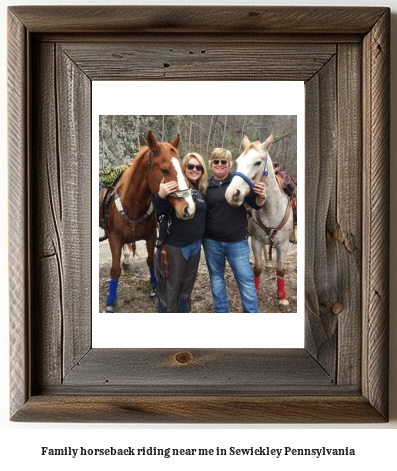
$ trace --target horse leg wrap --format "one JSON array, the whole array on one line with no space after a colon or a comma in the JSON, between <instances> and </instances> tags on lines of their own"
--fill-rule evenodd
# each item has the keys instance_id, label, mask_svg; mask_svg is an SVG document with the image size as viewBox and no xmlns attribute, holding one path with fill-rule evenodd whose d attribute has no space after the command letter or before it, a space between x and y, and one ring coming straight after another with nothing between
<instances>
[{"instance_id":1,"label":"horse leg wrap","mask_svg":"<svg viewBox=\"0 0 397 471\"><path fill-rule=\"evenodd\" d=\"M155 288L156 286L156 281L155 272L153 267L151 267L149 268L150 274L150 281L152 288Z\"/></svg>"},{"instance_id":2,"label":"horse leg wrap","mask_svg":"<svg viewBox=\"0 0 397 471\"><path fill-rule=\"evenodd\" d=\"M287 298L287 296L285 290L285 281L284 277L277 277L277 292L278 298L279 300L283 300Z\"/></svg>"},{"instance_id":3,"label":"horse leg wrap","mask_svg":"<svg viewBox=\"0 0 397 471\"><path fill-rule=\"evenodd\" d=\"M116 305L117 299L117 295L118 279L111 279L109 285L109 290L108 295L106 300L106 304L109 305Z\"/></svg>"},{"instance_id":4,"label":"horse leg wrap","mask_svg":"<svg viewBox=\"0 0 397 471\"><path fill-rule=\"evenodd\" d=\"M256 289L257 294L259 294L260 284L260 277L254 276L255 287Z\"/></svg>"}]
</instances>

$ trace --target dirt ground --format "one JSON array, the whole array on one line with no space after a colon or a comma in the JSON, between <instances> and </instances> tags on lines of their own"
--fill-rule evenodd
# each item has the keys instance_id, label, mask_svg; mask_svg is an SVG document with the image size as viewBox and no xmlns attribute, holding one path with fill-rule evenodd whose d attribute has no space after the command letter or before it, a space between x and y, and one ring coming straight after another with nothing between
<instances>
[{"instance_id":1,"label":"dirt ground","mask_svg":"<svg viewBox=\"0 0 397 471\"><path fill-rule=\"evenodd\" d=\"M157 312L157 298L150 298L151 286L149 280L149 272L146 262L146 247L144 241L138 241L137 246L137 255L131 259L130 269L122 271L118 287L118 297L117 312L128 313L142 313ZM273 250L273 268L265 267L265 260L262 261L263 270L260 281L260 290L258 304L260 312L297 312L297 246L291 243L285 266L286 272L286 289L289 305L287 309L279 307L276 294L277 288L275 265L276 254ZM208 272L203 249L202 250L199 270L192 297L192 313L208 313L213 312L213 305ZM110 276L111 256L108 241L99 242L99 307L105 307ZM230 305L230 312L238 313L243 311L237 286L231 268L227 265L226 273L227 287ZM253 264L253 257L251 253L251 264Z\"/></svg>"}]
</instances>

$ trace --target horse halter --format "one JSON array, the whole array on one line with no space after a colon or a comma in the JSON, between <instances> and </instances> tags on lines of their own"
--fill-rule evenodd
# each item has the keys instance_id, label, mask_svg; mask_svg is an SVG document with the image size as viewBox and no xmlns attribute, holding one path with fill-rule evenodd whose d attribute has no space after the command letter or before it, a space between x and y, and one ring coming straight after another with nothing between
<instances>
[{"instance_id":1,"label":"horse halter","mask_svg":"<svg viewBox=\"0 0 397 471\"><path fill-rule=\"evenodd\" d=\"M192 191L191 190L190 188L187 189L179 191L176 191L170 194L169 197L178 198L185 198L191 196Z\"/></svg>"},{"instance_id":2,"label":"horse halter","mask_svg":"<svg viewBox=\"0 0 397 471\"><path fill-rule=\"evenodd\" d=\"M242 178L250 187L252 189L254 188L254 184L253 183L246 175L238 171L234 173L235 177L236 175ZM265 161L265 166L261 179L265 176L268 176L267 165L267 157Z\"/></svg>"},{"instance_id":3,"label":"horse halter","mask_svg":"<svg viewBox=\"0 0 397 471\"><path fill-rule=\"evenodd\" d=\"M175 198L185 198L191 196L191 188L183 190L173 192L168 196ZM160 183L155 174L152 167L152 152L153 151L149 150L149 157L148 166L151 173L155 181L160 188Z\"/></svg>"}]
</instances>

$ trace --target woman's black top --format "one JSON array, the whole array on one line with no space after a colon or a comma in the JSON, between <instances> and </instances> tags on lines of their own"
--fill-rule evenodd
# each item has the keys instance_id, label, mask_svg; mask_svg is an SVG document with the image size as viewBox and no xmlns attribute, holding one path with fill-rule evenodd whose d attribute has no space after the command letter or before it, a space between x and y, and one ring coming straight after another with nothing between
<instances>
[{"instance_id":1,"label":"woman's black top","mask_svg":"<svg viewBox=\"0 0 397 471\"><path fill-rule=\"evenodd\" d=\"M248 223L246 210L243 205L237 207L233 207L226 201L225 194L234 174L229 173L227 177L221 182L212 177L208 179L209 184L207 189L206 196L207 209L205 231L205 237L222 242L238 242L247 238L247 229ZM246 203L254 209L261 209L255 202L257 196L252 189L246 199Z\"/></svg>"},{"instance_id":2,"label":"woman's black top","mask_svg":"<svg viewBox=\"0 0 397 471\"><path fill-rule=\"evenodd\" d=\"M170 204L167 198L163 199L157 193L154 198L154 210L157 215L162 216L159 229L159 240L173 246L182 247L189 245L193 242L203 238L205 231L205 225L207 206L205 199L197 190L192 188L192 196L196 206L196 210L193 218L188 220L184 220L177 218L175 211ZM171 224L169 228L169 234L167 234L168 222L170 216L171 218Z\"/></svg>"}]
</instances>

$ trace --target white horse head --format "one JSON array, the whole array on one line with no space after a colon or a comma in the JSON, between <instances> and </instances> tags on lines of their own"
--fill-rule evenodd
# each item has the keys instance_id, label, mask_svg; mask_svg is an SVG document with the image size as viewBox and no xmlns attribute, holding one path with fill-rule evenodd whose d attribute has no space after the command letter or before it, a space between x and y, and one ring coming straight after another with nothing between
<instances>
[{"instance_id":1,"label":"white horse head","mask_svg":"<svg viewBox=\"0 0 397 471\"><path fill-rule=\"evenodd\" d=\"M244 135L242 142L244 149L243 153L237 158L237 169L236 174L233 178L225 194L228 203L233 206L240 206L254 184L262 180L265 175L274 174L272 161L268 152L273 142L273 133L265 142L261 143L258 141L251 143L247 135Z\"/></svg>"}]
</instances>

